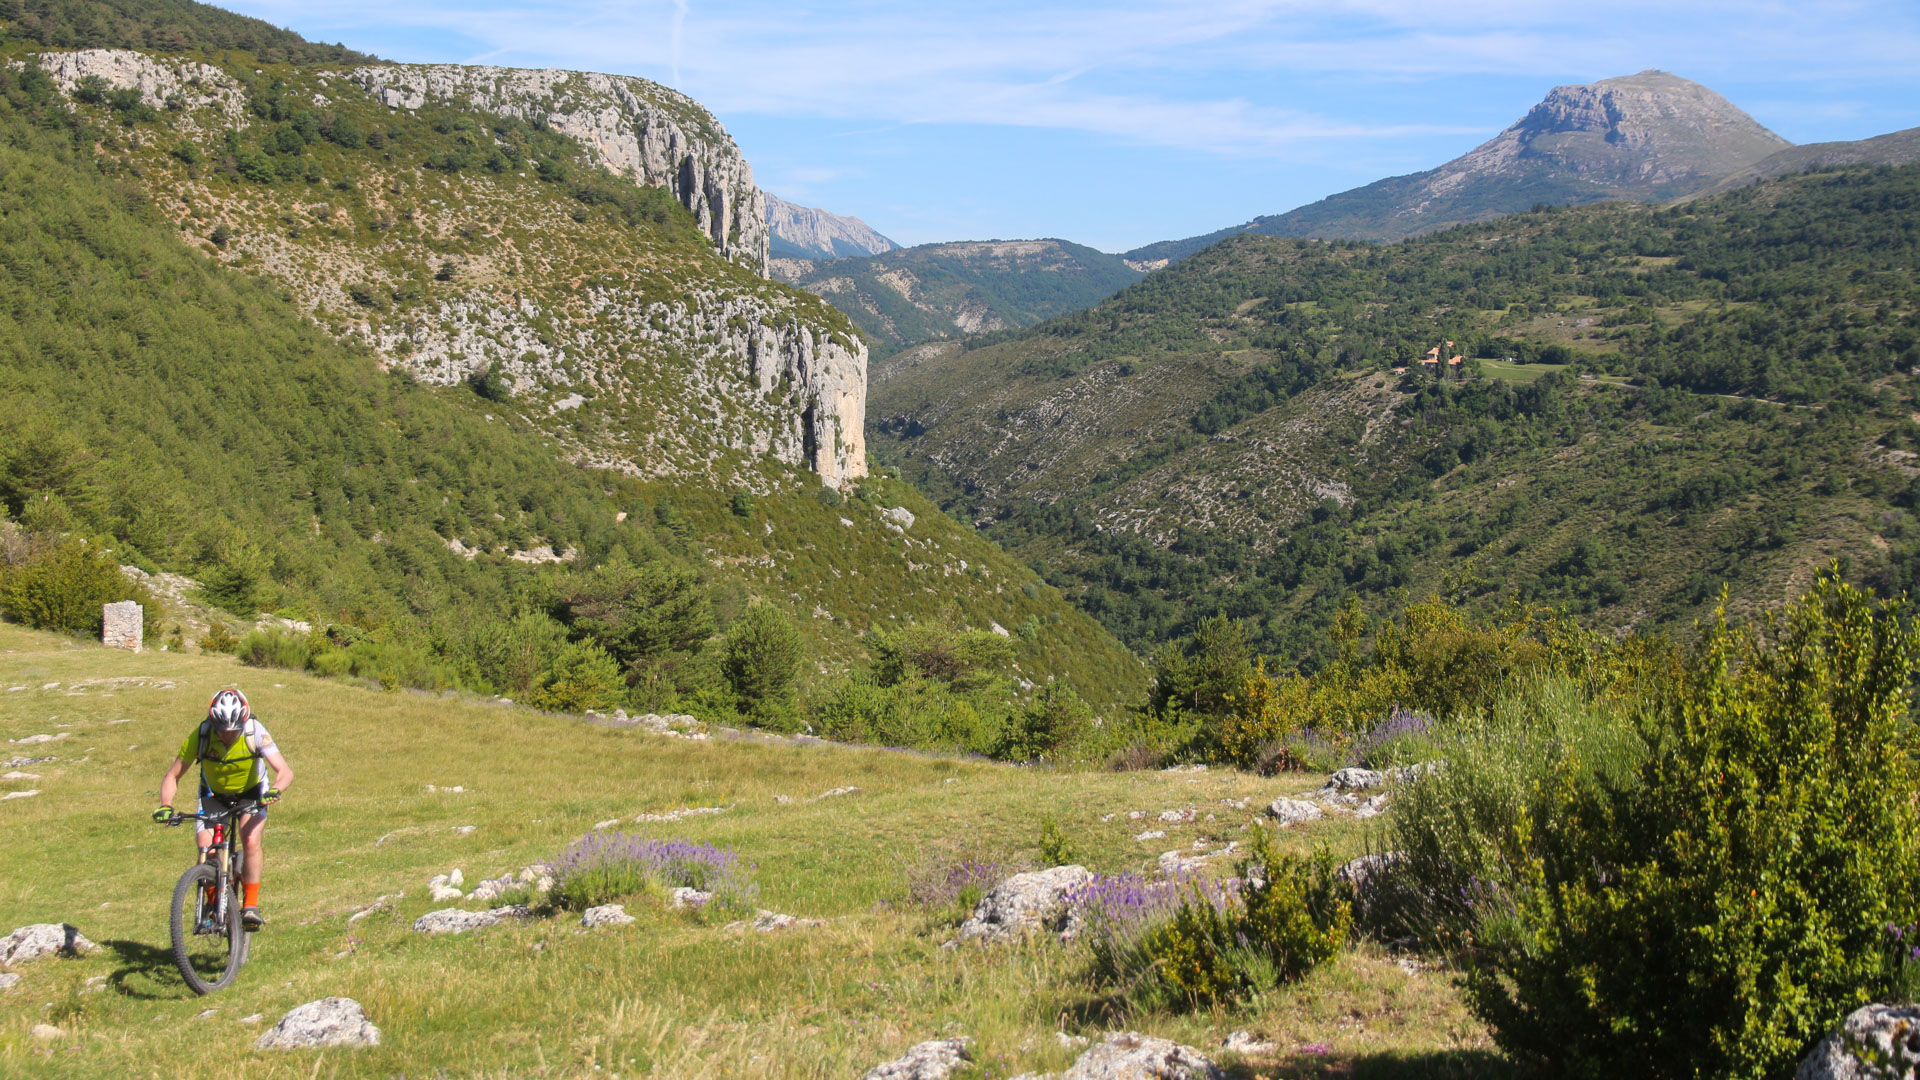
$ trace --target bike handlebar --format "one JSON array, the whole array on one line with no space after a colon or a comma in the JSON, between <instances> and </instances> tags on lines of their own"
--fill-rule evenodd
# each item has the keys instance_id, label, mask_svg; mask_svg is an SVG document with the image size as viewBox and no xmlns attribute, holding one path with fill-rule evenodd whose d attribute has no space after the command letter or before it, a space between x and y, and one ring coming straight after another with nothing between
<instances>
[{"instance_id":1,"label":"bike handlebar","mask_svg":"<svg viewBox=\"0 0 1920 1080\"><path fill-rule=\"evenodd\" d=\"M212 813L199 812L189 813L173 813L165 822L155 822L170 827L176 827L188 821L198 820L210 823L235 817L256 813L264 809L266 804L258 800L250 800L244 803L238 803L223 810Z\"/></svg>"}]
</instances>

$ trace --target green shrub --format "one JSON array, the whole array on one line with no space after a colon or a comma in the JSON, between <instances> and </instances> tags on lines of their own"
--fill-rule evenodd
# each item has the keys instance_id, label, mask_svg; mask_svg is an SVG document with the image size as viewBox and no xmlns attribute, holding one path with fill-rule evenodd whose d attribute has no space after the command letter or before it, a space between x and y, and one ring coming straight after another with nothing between
<instances>
[{"instance_id":1,"label":"green shrub","mask_svg":"<svg viewBox=\"0 0 1920 1080\"><path fill-rule=\"evenodd\" d=\"M1067 866L1079 863L1078 855L1072 844L1052 816L1042 818L1038 847L1043 865L1047 867Z\"/></svg>"},{"instance_id":2,"label":"green shrub","mask_svg":"<svg viewBox=\"0 0 1920 1080\"><path fill-rule=\"evenodd\" d=\"M218 654L231 653L238 644L238 640L222 620L217 618L210 620L208 630L202 636L198 643L203 652Z\"/></svg>"},{"instance_id":3,"label":"green shrub","mask_svg":"<svg viewBox=\"0 0 1920 1080\"><path fill-rule=\"evenodd\" d=\"M304 670L309 666L310 650L307 638L286 633L275 627L267 630L252 630L240 639L236 651L242 663L250 666L284 668L294 670Z\"/></svg>"},{"instance_id":4,"label":"green shrub","mask_svg":"<svg viewBox=\"0 0 1920 1080\"><path fill-rule=\"evenodd\" d=\"M818 735L835 740L906 748L996 754L1003 748L1006 704L987 695L961 695L943 682L916 677L894 685L882 685L870 676L855 675L836 682L825 694L809 701L806 715Z\"/></svg>"},{"instance_id":5,"label":"green shrub","mask_svg":"<svg viewBox=\"0 0 1920 1080\"><path fill-rule=\"evenodd\" d=\"M979 688L997 679L1001 670L1013 660L1012 644L1007 638L987 630L961 629L943 621L913 624L897 630L875 630L867 642L874 658L873 676L883 685L893 685L917 676L939 680L963 691Z\"/></svg>"},{"instance_id":6,"label":"green shrub","mask_svg":"<svg viewBox=\"0 0 1920 1080\"><path fill-rule=\"evenodd\" d=\"M1193 1007L1210 1005L1268 991L1283 983L1297 980L1338 954L1350 935L1353 915L1345 886L1336 878L1334 859L1324 848L1311 859L1275 853L1265 831L1255 828L1250 837L1249 854L1240 867L1241 888L1233 893L1195 885L1171 918L1142 937L1139 954L1151 967L1151 975L1135 987L1144 1005L1162 997L1169 1004Z\"/></svg>"},{"instance_id":7,"label":"green shrub","mask_svg":"<svg viewBox=\"0 0 1920 1080\"><path fill-rule=\"evenodd\" d=\"M1912 924L1920 913L1920 794L1907 714L1909 685L1920 662L1920 636L1901 601L1876 607L1864 593L1827 576L1783 615L1757 630L1713 625L1676 679L1632 712L1646 749L1638 766L1597 765L1576 740L1561 740L1554 761L1538 766L1516 765L1460 790L1485 805L1451 824L1463 862L1501 851L1493 877L1468 882L1472 936L1461 952L1470 1002L1508 1054L1555 1076L1736 1077L1787 1076L1801 1053L1854 1008L1890 990L1884 928Z\"/></svg>"},{"instance_id":8,"label":"green shrub","mask_svg":"<svg viewBox=\"0 0 1920 1080\"><path fill-rule=\"evenodd\" d=\"M5 570L0 580L0 608L11 618L32 627L98 637L102 627L102 607L109 603L132 600L142 603L146 635L157 637L160 604L141 586L127 579L109 556L77 539L45 542L19 564Z\"/></svg>"}]
</instances>

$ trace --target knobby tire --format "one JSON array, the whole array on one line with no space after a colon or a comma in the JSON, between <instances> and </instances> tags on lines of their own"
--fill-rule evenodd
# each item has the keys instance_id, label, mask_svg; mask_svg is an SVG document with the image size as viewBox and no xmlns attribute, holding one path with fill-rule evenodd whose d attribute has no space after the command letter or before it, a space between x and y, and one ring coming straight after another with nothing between
<instances>
[{"instance_id":1,"label":"knobby tire","mask_svg":"<svg viewBox=\"0 0 1920 1080\"><path fill-rule=\"evenodd\" d=\"M170 933L175 964L187 984L196 994L205 995L227 987L233 982L246 958L248 936L241 923L239 897L229 894L227 906L224 966L216 973L196 968L194 946L197 937L202 941L210 935L195 935L193 921L198 909L198 901L205 888L218 882L218 873L213 865L202 863L189 868L179 879L174 890L170 918ZM205 960L210 954L203 951L199 955Z\"/></svg>"}]
</instances>

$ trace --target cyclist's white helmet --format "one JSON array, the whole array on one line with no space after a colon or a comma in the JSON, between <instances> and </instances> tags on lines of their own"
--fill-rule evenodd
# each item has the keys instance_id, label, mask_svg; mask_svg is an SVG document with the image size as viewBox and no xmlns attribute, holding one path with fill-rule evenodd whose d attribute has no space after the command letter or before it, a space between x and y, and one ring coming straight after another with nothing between
<instances>
[{"instance_id":1,"label":"cyclist's white helmet","mask_svg":"<svg viewBox=\"0 0 1920 1080\"><path fill-rule=\"evenodd\" d=\"M209 703L208 718L219 729L225 731L239 731L250 717L250 710L247 700L242 692L234 688L227 688L217 692Z\"/></svg>"}]
</instances>

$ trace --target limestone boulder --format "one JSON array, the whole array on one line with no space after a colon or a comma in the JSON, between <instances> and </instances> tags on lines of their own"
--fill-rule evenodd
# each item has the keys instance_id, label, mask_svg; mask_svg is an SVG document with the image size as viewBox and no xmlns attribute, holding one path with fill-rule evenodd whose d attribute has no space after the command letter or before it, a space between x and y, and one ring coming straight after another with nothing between
<instances>
[{"instance_id":1,"label":"limestone boulder","mask_svg":"<svg viewBox=\"0 0 1920 1080\"><path fill-rule=\"evenodd\" d=\"M1062 1080L1224 1080L1225 1073L1198 1050L1163 1039L1132 1032L1114 1033L1089 1049L1061 1075Z\"/></svg>"},{"instance_id":2,"label":"limestone boulder","mask_svg":"<svg viewBox=\"0 0 1920 1080\"><path fill-rule=\"evenodd\" d=\"M998 884L984 896L960 929L958 940L992 942L1010 940L1035 931L1060 931L1067 919L1070 890L1089 881L1093 875L1085 866L1069 865L1011 876Z\"/></svg>"},{"instance_id":3,"label":"limestone boulder","mask_svg":"<svg viewBox=\"0 0 1920 1080\"><path fill-rule=\"evenodd\" d=\"M902 1057L876 1066L864 1073L864 1080L946 1080L971 1061L969 1046L970 1040L963 1036L945 1039L927 1041L915 1045Z\"/></svg>"},{"instance_id":4,"label":"limestone boulder","mask_svg":"<svg viewBox=\"0 0 1920 1080\"><path fill-rule=\"evenodd\" d=\"M442 909L422 915L412 924L415 931L429 934L460 933L492 926L514 919L526 919L532 916L531 909L522 905L509 905L482 911L468 911L454 908Z\"/></svg>"},{"instance_id":5,"label":"limestone boulder","mask_svg":"<svg viewBox=\"0 0 1920 1080\"><path fill-rule=\"evenodd\" d=\"M1318 820L1325 815L1321 807L1312 802L1282 797L1274 800L1267 808L1268 815L1277 821L1280 827L1288 827Z\"/></svg>"},{"instance_id":6,"label":"limestone boulder","mask_svg":"<svg viewBox=\"0 0 1920 1080\"><path fill-rule=\"evenodd\" d=\"M632 924L636 921L634 917L626 912L622 904L608 904L589 908L583 913L582 922L583 927L591 929Z\"/></svg>"},{"instance_id":7,"label":"limestone boulder","mask_svg":"<svg viewBox=\"0 0 1920 1080\"><path fill-rule=\"evenodd\" d=\"M1920 1075L1920 1005L1897 1005L1873 1004L1854 1010L1837 1030L1826 1037L1800 1063L1794 1080L1913 1080Z\"/></svg>"},{"instance_id":8,"label":"limestone boulder","mask_svg":"<svg viewBox=\"0 0 1920 1080\"><path fill-rule=\"evenodd\" d=\"M297 1049L321 1047L350 1047L379 1045L381 1036L378 1028L368 1020L360 1004L349 997L329 997L302 1005L292 1010L256 1041L256 1049Z\"/></svg>"},{"instance_id":9,"label":"limestone boulder","mask_svg":"<svg viewBox=\"0 0 1920 1080\"><path fill-rule=\"evenodd\" d=\"M71 925L63 924L33 924L17 928L4 938L0 938L0 967L9 967L55 955L80 955L97 951L98 947Z\"/></svg>"}]
</instances>

